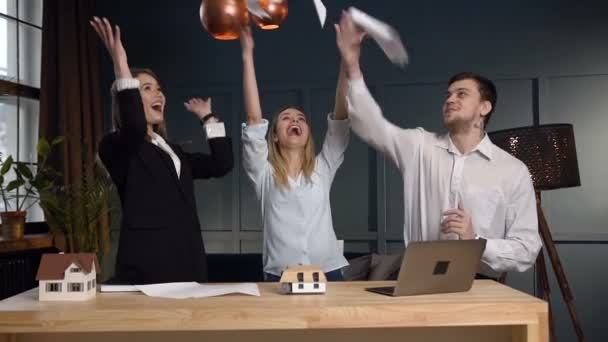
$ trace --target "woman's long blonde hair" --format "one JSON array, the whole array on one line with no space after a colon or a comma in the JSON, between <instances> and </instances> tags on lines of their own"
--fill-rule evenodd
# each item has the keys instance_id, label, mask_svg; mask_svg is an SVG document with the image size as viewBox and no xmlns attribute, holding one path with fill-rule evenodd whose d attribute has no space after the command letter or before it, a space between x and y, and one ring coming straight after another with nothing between
<instances>
[{"instance_id":1,"label":"woman's long blonde hair","mask_svg":"<svg viewBox=\"0 0 608 342\"><path fill-rule=\"evenodd\" d=\"M281 149L277 140L275 143L276 131L279 115L287 109L292 108L302 112L304 112L294 106L285 106L274 114L268 136L268 144L269 152L268 159L275 171L276 181L280 187L287 189L289 188L288 177L288 169L287 162L281 152ZM314 171L315 165L315 152L314 141L312 135L312 128L307 117L306 122L309 129L309 133L308 138L304 147L303 158L302 171L307 182L311 182L311 177Z\"/></svg>"},{"instance_id":2,"label":"woman's long blonde hair","mask_svg":"<svg viewBox=\"0 0 608 342\"><path fill-rule=\"evenodd\" d=\"M112 106L112 122L114 130L120 130L121 126L121 115L116 94L114 83L111 90ZM146 74L152 77L160 84L159 80L155 73L151 69L143 68L130 68L131 73L134 78L141 74ZM167 139L167 133L165 124L164 119L161 124L153 125L153 131L161 136L165 139Z\"/></svg>"}]
</instances>

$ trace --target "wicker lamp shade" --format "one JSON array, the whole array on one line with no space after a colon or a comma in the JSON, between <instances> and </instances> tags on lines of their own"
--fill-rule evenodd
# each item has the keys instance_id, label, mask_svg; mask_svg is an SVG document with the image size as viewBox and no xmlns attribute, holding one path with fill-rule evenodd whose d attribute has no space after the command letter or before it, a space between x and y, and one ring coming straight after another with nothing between
<instances>
[{"instance_id":1,"label":"wicker lamp shade","mask_svg":"<svg viewBox=\"0 0 608 342\"><path fill-rule=\"evenodd\" d=\"M526 164L531 174L533 181L536 190L547 190L570 187L581 186L575 144L573 128L572 124L549 124L547 125L531 126L502 130L488 133L492 142Z\"/></svg>"}]
</instances>

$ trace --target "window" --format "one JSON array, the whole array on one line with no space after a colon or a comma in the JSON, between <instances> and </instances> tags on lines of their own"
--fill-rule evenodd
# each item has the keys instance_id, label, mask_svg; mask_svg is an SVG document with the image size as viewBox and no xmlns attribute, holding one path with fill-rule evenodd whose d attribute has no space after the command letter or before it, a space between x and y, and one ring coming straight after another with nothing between
<instances>
[{"instance_id":1,"label":"window","mask_svg":"<svg viewBox=\"0 0 608 342\"><path fill-rule=\"evenodd\" d=\"M71 269L70 267L70 272L73 273L81 272L81 269L77 267L72 267Z\"/></svg>"},{"instance_id":2,"label":"window","mask_svg":"<svg viewBox=\"0 0 608 342\"><path fill-rule=\"evenodd\" d=\"M62 284L60 283L47 283L46 286L46 291L49 292L61 292L62 290Z\"/></svg>"},{"instance_id":3,"label":"window","mask_svg":"<svg viewBox=\"0 0 608 342\"><path fill-rule=\"evenodd\" d=\"M91 281L89 281L91 280L87 281L87 291L90 291L91 289Z\"/></svg>"},{"instance_id":4,"label":"window","mask_svg":"<svg viewBox=\"0 0 608 342\"><path fill-rule=\"evenodd\" d=\"M92 288L96 288L96 279L93 279L92 282Z\"/></svg>"},{"instance_id":5,"label":"window","mask_svg":"<svg viewBox=\"0 0 608 342\"><path fill-rule=\"evenodd\" d=\"M42 18L43 0L0 0L0 158L4 159L8 155L12 155L15 160L30 163L32 168L36 168L37 156L35 148L38 136L41 58L42 40ZM31 203L25 203L23 208L28 208L27 221L39 221L43 220L42 210L35 204L30 207ZM14 210L14 203L9 203L9 208L4 208L5 204L0 201L0 210ZM9 176L14 177L12 171Z\"/></svg>"},{"instance_id":6,"label":"window","mask_svg":"<svg viewBox=\"0 0 608 342\"><path fill-rule=\"evenodd\" d=\"M68 292L83 292L83 283L68 283Z\"/></svg>"}]
</instances>

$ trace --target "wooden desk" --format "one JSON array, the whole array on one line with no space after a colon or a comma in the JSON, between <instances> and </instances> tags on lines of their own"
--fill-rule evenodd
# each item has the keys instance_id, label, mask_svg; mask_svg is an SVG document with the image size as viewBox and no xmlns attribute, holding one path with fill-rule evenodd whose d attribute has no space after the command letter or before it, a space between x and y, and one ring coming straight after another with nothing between
<instances>
[{"instance_id":1,"label":"wooden desk","mask_svg":"<svg viewBox=\"0 0 608 342\"><path fill-rule=\"evenodd\" d=\"M19 295L0 302L0 341L128 341L217 341L221 340L240 341L334 341L450 341L548 341L547 304L536 298L489 280L477 280L470 292L406 297L388 297L363 291L365 287L391 285L395 282L356 282L330 283L326 295L282 295L278 293L278 283L260 283L261 297L229 296L201 299L178 300L147 297L142 294L98 294L97 298L86 302L36 302L37 289Z\"/></svg>"}]
</instances>

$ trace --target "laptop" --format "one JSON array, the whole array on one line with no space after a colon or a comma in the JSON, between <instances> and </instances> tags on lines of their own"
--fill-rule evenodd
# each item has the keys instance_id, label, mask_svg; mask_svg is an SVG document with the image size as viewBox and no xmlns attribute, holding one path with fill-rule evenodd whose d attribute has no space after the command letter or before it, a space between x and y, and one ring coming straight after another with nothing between
<instances>
[{"instance_id":1,"label":"laptop","mask_svg":"<svg viewBox=\"0 0 608 342\"><path fill-rule=\"evenodd\" d=\"M486 243L485 239L477 240L451 240L429 241L416 241L408 243L399 273L396 286L371 288L365 288L368 291L390 296L403 296L457 292L462 292L470 290L476 274L480 267L481 259Z\"/></svg>"}]
</instances>

